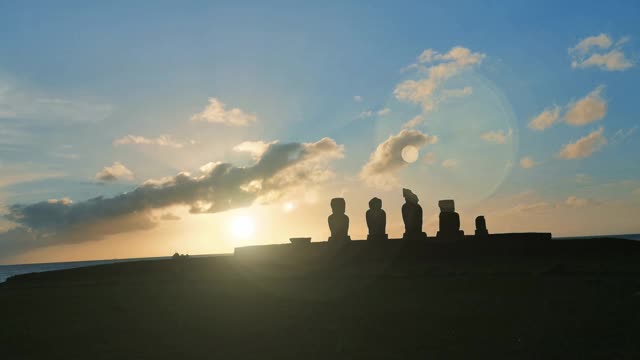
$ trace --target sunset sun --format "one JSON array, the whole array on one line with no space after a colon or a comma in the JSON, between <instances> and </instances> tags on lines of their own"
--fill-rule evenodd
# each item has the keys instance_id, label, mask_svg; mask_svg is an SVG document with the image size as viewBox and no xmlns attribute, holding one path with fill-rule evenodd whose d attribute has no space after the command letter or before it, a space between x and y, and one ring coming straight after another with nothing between
<instances>
[{"instance_id":1,"label":"sunset sun","mask_svg":"<svg viewBox=\"0 0 640 360\"><path fill-rule=\"evenodd\" d=\"M252 218L248 216L242 215L243 216L238 216L233 219L231 225L231 233L235 239L239 239L244 240L250 238L254 234L255 228L255 222Z\"/></svg>"}]
</instances>

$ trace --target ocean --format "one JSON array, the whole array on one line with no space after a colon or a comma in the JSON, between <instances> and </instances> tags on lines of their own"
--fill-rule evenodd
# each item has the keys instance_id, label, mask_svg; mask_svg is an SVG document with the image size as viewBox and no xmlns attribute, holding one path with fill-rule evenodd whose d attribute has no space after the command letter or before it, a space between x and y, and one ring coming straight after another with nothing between
<instances>
[{"instance_id":1,"label":"ocean","mask_svg":"<svg viewBox=\"0 0 640 360\"><path fill-rule=\"evenodd\" d=\"M0 283L5 281L8 278L12 276L29 273L51 271L82 267L93 266L97 265L123 262L147 260L167 259L171 257L157 257L153 258L140 258L122 259L104 260L82 261L47 263L21 264L9 265L0 265Z\"/></svg>"},{"instance_id":2,"label":"ocean","mask_svg":"<svg viewBox=\"0 0 640 360\"><path fill-rule=\"evenodd\" d=\"M124 259L103 260L85 261L64 262L52 263L25 264L7 265L0 265L0 283L12 276L29 273L51 271L74 268L122 262L149 260L169 259L171 257L165 257L136 258ZM608 237L621 238L640 241L640 234L625 234L621 235L605 235L553 238L559 240L569 240L574 239ZM194 257L225 256L230 254L226 254L212 255L208 254L206 255L194 255Z\"/></svg>"}]
</instances>

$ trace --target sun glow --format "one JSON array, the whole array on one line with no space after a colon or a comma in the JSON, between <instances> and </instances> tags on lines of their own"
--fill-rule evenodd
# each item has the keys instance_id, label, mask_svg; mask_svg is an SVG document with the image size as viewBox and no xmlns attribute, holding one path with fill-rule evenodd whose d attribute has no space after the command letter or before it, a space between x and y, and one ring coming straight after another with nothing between
<instances>
[{"instance_id":1,"label":"sun glow","mask_svg":"<svg viewBox=\"0 0 640 360\"><path fill-rule=\"evenodd\" d=\"M295 205L293 202L287 202L283 204L283 210L286 212L290 212L294 210L296 206Z\"/></svg>"},{"instance_id":2,"label":"sun glow","mask_svg":"<svg viewBox=\"0 0 640 360\"><path fill-rule=\"evenodd\" d=\"M247 216L237 216L232 220L231 227L231 231L232 235L236 238L244 240L250 238L254 234L255 230L255 222L251 217Z\"/></svg>"}]
</instances>

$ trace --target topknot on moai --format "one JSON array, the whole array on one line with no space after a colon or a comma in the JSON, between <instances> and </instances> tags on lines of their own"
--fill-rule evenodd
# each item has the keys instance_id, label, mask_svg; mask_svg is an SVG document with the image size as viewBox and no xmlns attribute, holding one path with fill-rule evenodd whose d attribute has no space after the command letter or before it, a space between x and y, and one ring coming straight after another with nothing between
<instances>
[{"instance_id":1,"label":"topknot on moai","mask_svg":"<svg viewBox=\"0 0 640 360\"><path fill-rule=\"evenodd\" d=\"M405 188L403 191L403 196L405 199L405 203L402 207L402 215L405 226L405 232L403 235L403 240L426 240L427 236L425 232L422 231L423 219L423 212L422 207L418 204L419 200L417 195L410 190Z\"/></svg>"},{"instance_id":2,"label":"topknot on moai","mask_svg":"<svg viewBox=\"0 0 640 360\"><path fill-rule=\"evenodd\" d=\"M445 200L440 200L438 204L441 211L439 217L439 230L437 233L437 238L448 240L460 240L464 238L464 232L460 230L460 219L459 215L455 210L455 205L454 200L449 199Z\"/></svg>"}]
</instances>

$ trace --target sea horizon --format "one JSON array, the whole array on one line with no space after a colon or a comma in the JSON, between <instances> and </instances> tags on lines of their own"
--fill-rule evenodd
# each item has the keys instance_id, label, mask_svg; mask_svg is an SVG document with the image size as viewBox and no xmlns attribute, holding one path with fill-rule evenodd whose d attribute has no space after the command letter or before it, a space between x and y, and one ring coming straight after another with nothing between
<instances>
[{"instance_id":1,"label":"sea horizon","mask_svg":"<svg viewBox=\"0 0 640 360\"><path fill-rule=\"evenodd\" d=\"M148 261L170 259L172 256L162 256L158 257L147 257L125 258L106 259L78 260L54 262L9 264L0 264L0 283L4 282L10 277L30 273L52 271L114 263L138 261ZM640 234L613 234L611 235L598 235L578 236L554 237L555 240L565 240L591 238L619 238L631 240L640 241ZM220 253L218 254L200 254L188 255L195 258L219 256L229 256L234 253Z\"/></svg>"}]
</instances>

